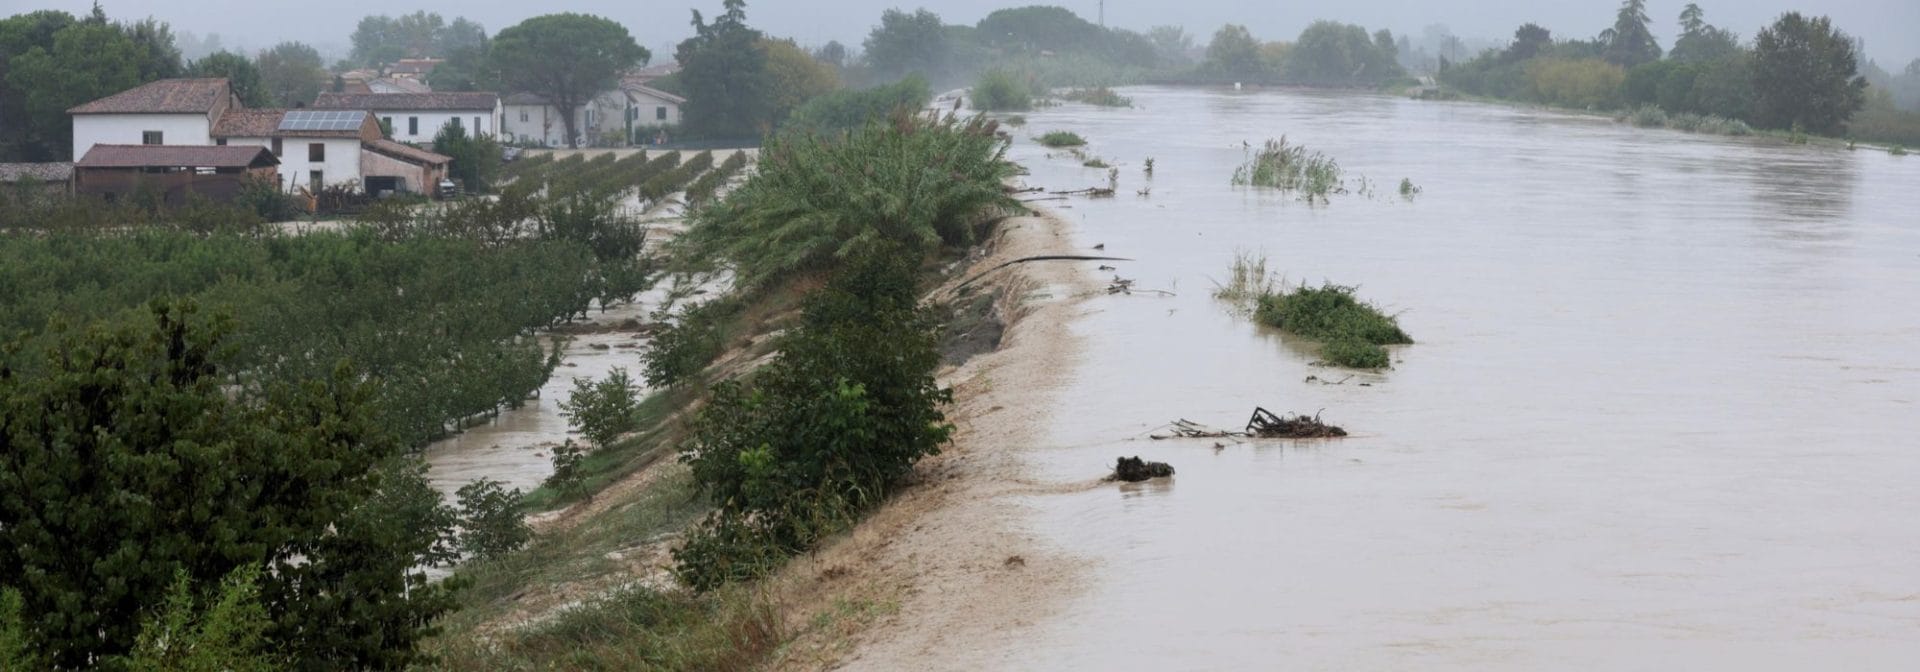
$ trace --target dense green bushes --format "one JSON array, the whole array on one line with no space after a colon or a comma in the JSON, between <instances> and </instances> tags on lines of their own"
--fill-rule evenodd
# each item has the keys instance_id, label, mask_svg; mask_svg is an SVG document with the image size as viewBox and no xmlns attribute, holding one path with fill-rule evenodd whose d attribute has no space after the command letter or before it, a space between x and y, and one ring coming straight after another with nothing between
<instances>
[{"instance_id":1,"label":"dense green bushes","mask_svg":"<svg viewBox=\"0 0 1920 672\"><path fill-rule=\"evenodd\" d=\"M1355 297L1356 288L1327 284L1317 288L1303 285L1284 292L1266 292L1257 298L1255 318L1260 323L1323 342L1322 356L1330 363L1351 368L1385 368L1391 365L1384 345L1409 344L1413 341L1397 324L1397 320Z\"/></svg>"},{"instance_id":2,"label":"dense green bushes","mask_svg":"<svg viewBox=\"0 0 1920 672\"><path fill-rule=\"evenodd\" d=\"M195 586L214 586L238 569L258 567L267 638L297 669L399 668L415 660L412 644L449 605L445 586L432 585L410 568L439 560L441 535L418 526L417 511L395 506L392 495L424 484L384 465L403 452L373 412L374 388L344 366L325 374L248 389L232 387L236 372L221 364L232 323L185 305L155 305L145 314L111 326L56 330L37 350L37 364L0 366L0 480L0 587L18 590L24 627L0 622L0 640L24 636L48 663L69 668L88 666L134 649L142 621L182 575Z\"/></svg>"},{"instance_id":3,"label":"dense green bushes","mask_svg":"<svg viewBox=\"0 0 1920 672\"><path fill-rule=\"evenodd\" d=\"M1001 69L993 69L982 73L970 91L970 98L973 109L984 111L1026 111L1033 107L1034 93L1029 83L1017 73Z\"/></svg>"},{"instance_id":4,"label":"dense green bushes","mask_svg":"<svg viewBox=\"0 0 1920 672\"><path fill-rule=\"evenodd\" d=\"M872 122L885 120L898 110L904 109L917 111L926 107L932 96L930 87L925 79L916 75L908 77L892 84L861 90L842 90L819 96L797 108L784 122L783 130L787 132L826 134L830 135L846 133L862 127Z\"/></svg>"},{"instance_id":5,"label":"dense green bushes","mask_svg":"<svg viewBox=\"0 0 1920 672\"><path fill-rule=\"evenodd\" d=\"M881 247L896 247L918 260L946 245L963 246L975 242L986 219L995 212L1019 208L1001 184L1015 169L1003 158L1007 142L998 135L997 124L982 118L937 120L898 114L888 122L869 125L842 138L790 134L772 139L763 150L755 177L731 193L723 202L696 213L694 226L680 242L691 259L723 259L733 264L740 286L757 289L774 280L800 273L829 270L841 261Z\"/></svg>"},{"instance_id":6,"label":"dense green bushes","mask_svg":"<svg viewBox=\"0 0 1920 672\"><path fill-rule=\"evenodd\" d=\"M916 257L880 247L863 254L806 302L801 325L778 339L779 356L748 380L716 383L710 401L694 423L694 435L681 452L701 487L720 507L675 555L681 579L701 590L759 575L843 527L863 511L883 500L921 457L937 453L952 432L940 409L952 395L934 382L940 325L932 310L918 305Z\"/></svg>"}]
</instances>

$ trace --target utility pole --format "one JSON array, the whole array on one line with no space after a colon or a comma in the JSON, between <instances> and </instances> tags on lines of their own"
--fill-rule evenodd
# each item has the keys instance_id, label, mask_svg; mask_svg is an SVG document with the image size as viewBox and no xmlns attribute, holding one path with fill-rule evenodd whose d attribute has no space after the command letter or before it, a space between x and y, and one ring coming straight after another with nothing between
<instances>
[{"instance_id":1,"label":"utility pole","mask_svg":"<svg viewBox=\"0 0 1920 672\"><path fill-rule=\"evenodd\" d=\"M1104 7L1105 3L1104 0L1099 0L1099 25L1103 28L1105 28L1104 11Z\"/></svg>"}]
</instances>

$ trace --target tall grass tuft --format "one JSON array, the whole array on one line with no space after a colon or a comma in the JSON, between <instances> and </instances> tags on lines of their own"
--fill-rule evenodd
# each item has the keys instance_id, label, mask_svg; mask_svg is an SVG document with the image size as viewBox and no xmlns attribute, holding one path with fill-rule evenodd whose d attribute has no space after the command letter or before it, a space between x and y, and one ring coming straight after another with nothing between
<instances>
[{"instance_id":1,"label":"tall grass tuft","mask_svg":"<svg viewBox=\"0 0 1920 672\"><path fill-rule=\"evenodd\" d=\"M1896 145L1889 149L1889 155L1897 157L1906 156L1910 153L1903 145Z\"/></svg>"},{"instance_id":2,"label":"tall grass tuft","mask_svg":"<svg viewBox=\"0 0 1920 672\"><path fill-rule=\"evenodd\" d=\"M1321 356L1330 364L1351 368L1374 369L1389 367L1390 361L1384 345L1412 344L1412 340L1399 326L1395 318L1385 314L1376 307L1355 297L1356 288L1328 283L1316 288L1304 284L1286 291L1262 293L1256 300L1255 319L1259 323L1323 342Z\"/></svg>"},{"instance_id":3,"label":"tall grass tuft","mask_svg":"<svg viewBox=\"0 0 1920 672\"><path fill-rule=\"evenodd\" d=\"M931 119L899 112L887 123L872 123L839 139L804 134L776 137L767 143L754 176L719 203L699 211L681 243L691 259L723 259L732 263L742 286L761 290L771 281L801 273L827 271L853 255L889 244L901 245L910 254L929 255L944 245L963 246L975 243L991 215L1021 208L1003 189L1002 180L1014 174L1016 168L1004 158L1008 143L998 135L998 124L983 117Z\"/></svg>"},{"instance_id":4,"label":"tall grass tuft","mask_svg":"<svg viewBox=\"0 0 1920 672\"><path fill-rule=\"evenodd\" d=\"M1237 252L1226 283L1217 283L1213 295L1217 299L1232 303L1243 308L1251 308L1260 297L1276 292L1279 283L1278 279L1269 269L1267 256L1243 251Z\"/></svg>"},{"instance_id":5,"label":"tall grass tuft","mask_svg":"<svg viewBox=\"0 0 1920 672\"><path fill-rule=\"evenodd\" d=\"M1289 144L1284 136L1277 140L1270 140L1237 169L1232 180L1233 185L1275 188L1284 191L1301 193L1309 201L1316 199L1324 200L1331 194L1345 192L1341 170L1336 161L1318 152L1313 152L1300 145Z\"/></svg>"}]
</instances>

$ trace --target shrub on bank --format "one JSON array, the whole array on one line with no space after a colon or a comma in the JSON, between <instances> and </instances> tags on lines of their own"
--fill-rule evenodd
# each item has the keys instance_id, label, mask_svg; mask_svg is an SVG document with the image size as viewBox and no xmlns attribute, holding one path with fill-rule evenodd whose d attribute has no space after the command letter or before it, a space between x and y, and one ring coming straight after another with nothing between
<instances>
[{"instance_id":1,"label":"shrub on bank","mask_svg":"<svg viewBox=\"0 0 1920 672\"><path fill-rule=\"evenodd\" d=\"M1044 146L1051 148L1058 148L1079 147L1087 144L1085 139L1073 132L1059 131L1052 131L1041 136L1036 140Z\"/></svg>"},{"instance_id":2,"label":"shrub on bank","mask_svg":"<svg viewBox=\"0 0 1920 672\"><path fill-rule=\"evenodd\" d=\"M720 508L675 553L678 576L701 591L766 572L792 555L812 548L822 537L844 527L893 491L921 457L936 454L953 431L939 408L951 400L951 392L935 383L940 322L932 310L918 305L917 260L896 250L876 250L857 259L806 302L800 326L780 338L778 357L748 380L717 383L681 454L699 484Z\"/></svg>"}]
</instances>

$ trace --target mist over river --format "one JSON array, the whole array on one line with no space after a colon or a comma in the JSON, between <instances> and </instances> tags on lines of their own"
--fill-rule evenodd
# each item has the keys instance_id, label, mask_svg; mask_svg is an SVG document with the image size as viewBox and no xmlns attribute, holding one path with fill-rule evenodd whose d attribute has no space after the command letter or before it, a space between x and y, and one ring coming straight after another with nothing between
<instances>
[{"instance_id":1,"label":"mist over river","mask_svg":"<svg viewBox=\"0 0 1920 672\"><path fill-rule=\"evenodd\" d=\"M1029 457L1042 481L1083 482L1133 454L1175 465L1173 480L1027 497L1025 525L1052 546L1092 560L1085 589L1055 616L982 643L1021 669L1911 669L1920 662L1920 177L1920 159L1759 139L1691 135L1554 112L1354 94L1131 88L1132 110L1070 105L1030 113L1011 156L1031 170L1027 183L1060 191L1106 185L1106 172L1030 140L1044 131L1075 131L1120 172L1117 198L1051 202L1083 248L1134 259L1109 272L1177 296L1103 295L1087 300L1074 327L1086 346ZM1290 281L1347 283L1398 317L1417 344L1394 349L1395 368L1328 386L1354 372L1314 366L1315 348L1257 326L1210 296L1240 250L1263 255ZM1337 159L1351 183L1364 175L1374 193L1337 195L1324 205L1228 184L1249 147L1282 136ZM1216 449L1213 440L1148 441L1146 433L1177 418L1237 428L1255 407L1322 415L1356 435L1340 441L1258 441ZM1423 190L1409 203L1396 192L1403 177Z\"/></svg>"}]
</instances>

